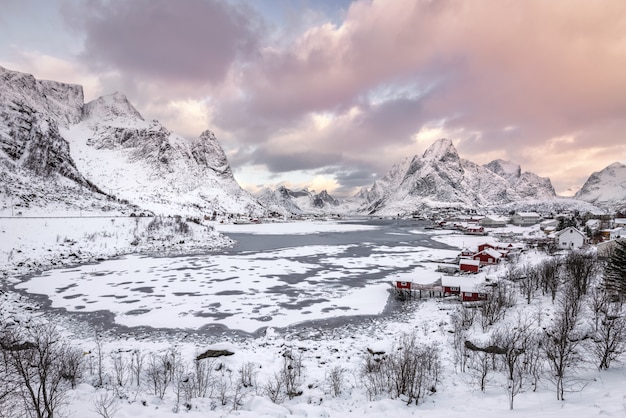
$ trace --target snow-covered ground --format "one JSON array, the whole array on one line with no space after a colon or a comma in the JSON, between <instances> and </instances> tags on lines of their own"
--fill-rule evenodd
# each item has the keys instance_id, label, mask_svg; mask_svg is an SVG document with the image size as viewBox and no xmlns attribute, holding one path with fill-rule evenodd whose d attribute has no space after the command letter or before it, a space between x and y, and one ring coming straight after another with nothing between
<instances>
[{"instance_id":1,"label":"snow-covered ground","mask_svg":"<svg viewBox=\"0 0 626 418\"><path fill-rule=\"evenodd\" d=\"M87 370L80 385L70 392L64 411L68 416L89 418L101 416L94 410L105 395L115 393L115 417L163 417L184 415L191 417L401 417L416 416L433 418L479 416L555 417L626 416L626 367L616 363L608 371L598 372L591 362L581 364L575 373L585 386L583 390L566 394L566 401L557 401L553 384L546 379L540 382L537 392L529 390L515 397L515 410L510 411L502 377L494 373L484 392L479 391L472 377L455 369L450 341L452 337L450 319L455 303L443 298L409 302L396 315L328 328L315 326L283 330L270 327L259 338L244 338L237 335L205 338L195 333L156 333L150 337L104 333L101 338L106 374L114 381L112 358L120 356L129 361L133 352L162 354L169 350L179 352L181 361L191 366L193 357L209 348L231 350L234 355L217 359L215 365L223 364L214 374L219 382L233 382L244 365L252 365L256 374L256 385L244 390L243 403L235 411L230 401L223 405L214 399L192 399L191 409L175 412L176 396L171 386L162 399L151 394L148 386L137 388L129 383L114 391L114 384L95 389L93 375ZM16 276L33 270L89 262L133 252L167 250L180 253L191 252L194 243L187 241L172 248L163 243L148 242L144 231L151 220L125 218L77 219L0 219L0 259L3 273L13 284L18 281ZM368 350L390 352L400 334L416 332L420 343L437 343L441 352L442 370L437 390L418 406L405 404L402 400L369 399L360 376ZM73 269L63 268L36 277L28 290L51 294L54 304L64 300L75 306L82 297L103 309L111 309L114 298L101 298L102 294L119 290L120 300L133 297L128 291L135 286L162 286L152 294L165 293L166 274L155 281L102 288L89 281L89 265ZM301 355L304 374L300 395L277 406L266 397L262 388L281 368L284 352L289 349ZM246 268L278 272L307 267L290 264L289 256L326 251L329 258L334 257L330 247L277 250L266 265L251 264ZM1 294L2 317L27 321L29 301L12 292ZM73 325L57 315L54 320L64 326L73 344L86 352L86 364L92 364L97 346L96 339L83 331L72 335ZM355 226L321 222L294 225L272 224L271 231L300 230L303 234L334 231ZM526 310L548 322L553 305L548 299L538 298L529 307L521 301L506 317L513 321L517 311ZM203 226L192 224L194 242L207 248L227 245L229 241ZM484 237L475 237L431 230L436 239L459 248L470 247L484 241ZM156 266L142 265L148 258L128 256L105 263L131 263L137 274L154 276ZM381 291L355 295L342 303L355 307L377 306ZM344 391L337 396L330 395L329 374L338 367L344 370ZM267 233L267 224L216 226L221 231ZM162 304L161 318L181 327L194 326L186 320L174 320L174 302ZM450 250L425 250L416 254L410 253L427 261L450 257ZM171 292L200 291L193 281L174 280L169 286ZM403 265L403 258L384 258L389 249L381 248L372 264ZM410 275L426 283L441 276L429 267ZM231 304L245 311L257 305L238 300ZM193 267L194 258L178 257L181 266ZM85 276L85 281L68 279L72 270ZM523 256L532 261L544 256L529 251ZM223 260L212 260L220 269L228 270ZM53 295L64 286L69 293L59 292L60 297ZM498 271L493 268L489 275L498 276ZM481 331L474 331L477 339L482 337ZM114 275L106 281L116 284ZM161 302L151 302L154 309Z\"/></svg>"}]
</instances>

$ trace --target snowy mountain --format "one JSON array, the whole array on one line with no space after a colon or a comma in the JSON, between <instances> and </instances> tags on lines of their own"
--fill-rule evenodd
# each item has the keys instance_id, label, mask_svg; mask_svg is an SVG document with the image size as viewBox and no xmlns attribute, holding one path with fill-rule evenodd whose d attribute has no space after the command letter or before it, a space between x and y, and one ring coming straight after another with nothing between
<instances>
[{"instance_id":1,"label":"snowy mountain","mask_svg":"<svg viewBox=\"0 0 626 418\"><path fill-rule=\"evenodd\" d=\"M86 179L77 167L70 153L69 145L62 135L61 130L80 121L82 116L83 96L82 87L58 82L36 80L32 75L11 71L0 67L0 170L3 180L0 192L0 204L3 209L19 213L45 207L49 212L87 209L101 211L119 210L123 212L132 209L102 192L96 184Z\"/></svg>"},{"instance_id":2,"label":"snowy mountain","mask_svg":"<svg viewBox=\"0 0 626 418\"><path fill-rule=\"evenodd\" d=\"M544 199L553 199L556 195L555 191L551 183L550 179L542 177L530 172L522 172L519 165L504 160L498 159L486 164L485 167L508 181L515 191L521 198Z\"/></svg>"},{"instance_id":3,"label":"snowy mountain","mask_svg":"<svg viewBox=\"0 0 626 418\"><path fill-rule=\"evenodd\" d=\"M480 207L505 204L526 199L552 199L555 194L549 179L544 179L531 173L521 173L520 167L504 161L496 161L484 166L460 158L452 142L447 139L440 139L428 148L422 156L415 156L411 159L407 159L395 165L381 180L375 182L370 189L363 193L366 203L360 208L361 212L383 214L411 213L425 207Z\"/></svg>"},{"instance_id":4,"label":"snowy mountain","mask_svg":"<svg viewBox=\"0 0 626 418\"><path fill-rule=\"evenodd\" d=\"M96 212L115 210L126 214L140 209L163 214L192 214L231 213L261 215L267 211L237 184L222 148L212 132L206 131L191 141L169 131L157 121L147 122L122 94L116 93L84 104L82 86L37 80L31 75L0 68L0 172L5 180L0 191L0 203L4 210L27 209L31 211L64 211L88 208Z\"/></svg>"},{"instance_id":5,"label":"snowy mountain","mask_svg":"<svg viewBox=\"0 0 626 418\"><path fill-rule=\"evenodd\" d=\"M329 214L346 213L345 207L341 205L340 201L334 198L325 190L317 194L314 190L303 189L301 190L291 190L281 185L277 190L265 189L258 198L261 203L271 211L285 215L322 214Z\"/></svg>"},{"instance_id":6,"label":"snowy mountain","mask_svg":"<svg viewBox=\"0 0 626 418\"><path fill-rule=\"evenodd\" d=\"M601 206L618 208L626 205L626 165L616 162L598 172L594 172L587 180L579 191L575 194L575 198Z\"/></svg>"},{"instance_id":7,"label":"snowy mountain","mask_svg":"<svg viewBox=\"0 0 626 418\"><path fill-rule=\"evenodd\" d=\"M147 122L123 94L116 93L96 99L85 105L83 120L62 132L69 142L72 155L79 169L94 183L106 185L108 192L158 213L170 214L181 213L209 214L214 213L234 213L258 216L266 212L248 192L242 189L235 180L225 155L214 134L207 130L197 138L189 140L169 131L157 121Z\"/></svg>"}]
</instances>

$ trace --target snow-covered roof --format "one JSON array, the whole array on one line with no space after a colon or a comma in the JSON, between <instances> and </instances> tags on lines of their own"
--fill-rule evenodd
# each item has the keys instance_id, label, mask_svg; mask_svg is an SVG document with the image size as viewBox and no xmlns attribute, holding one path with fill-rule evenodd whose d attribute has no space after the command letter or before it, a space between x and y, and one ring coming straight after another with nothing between
<instances>
[{"instance_id":1,"label":"snow-covered roof","mask_svg":"<svg viewBox=\"0 0 626 418\"><path fill-rule=\"evenodd\" d=\"M585 236L585 234L576 228L572 227L568 227L556 232L555 236L558 237L566 232L572 230L570 231L576 232L582 236Z\"/></svg>"},{"instance_id":2,"label":"snow-covered roof","mask_svg":"<svg viewBox=\"0 0 626 418\"><path fill-rule=\"evenodd\" d=\"M484 282L484 277L480 275L465 275L461 276L443 276L441 280L442 280L442 286L453 287L459 287L461 291L472 291L476 290L478 286Z\"/></svg>"},{"instance_id":3,"label":"snow-covered roof","mask_svg":"<svg viewBox=\"0 0 626 418\"><path fill-rule=\"evenodd\" d=\"M466 265L479 266L480 264L480 260L468 259L461 259L459 263L459 265Z\"/></svg>"},{"instance_id":4,"label":"snow-covered roof","mask_svg":"<svg viewBox=\"0 0 626 418\"><path fill-rule=\"evenodd\" d=\"M479 254L484 253L494 258L495 259L501 258L502 257L502 253L491 248L485 248L484 250L477 254Z\"/></svg>"}]
</instances>

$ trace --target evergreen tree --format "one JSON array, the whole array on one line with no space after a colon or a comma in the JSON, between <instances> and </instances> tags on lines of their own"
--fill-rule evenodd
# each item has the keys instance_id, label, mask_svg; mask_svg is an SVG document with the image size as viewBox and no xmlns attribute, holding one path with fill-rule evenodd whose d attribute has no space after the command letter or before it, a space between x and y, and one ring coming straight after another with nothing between
<instances>
[{"instance_id":1,"label":"evergreen tree","mask_svg":"<svg viewBox=\"0 0 626 418\"><path fill-rule=\"evenodd\" d=\"M615 246L606 264L604 274L604 282L607 290L621 300L626 300L626 240L615 240Z\"/></svg>"}]
</instances>

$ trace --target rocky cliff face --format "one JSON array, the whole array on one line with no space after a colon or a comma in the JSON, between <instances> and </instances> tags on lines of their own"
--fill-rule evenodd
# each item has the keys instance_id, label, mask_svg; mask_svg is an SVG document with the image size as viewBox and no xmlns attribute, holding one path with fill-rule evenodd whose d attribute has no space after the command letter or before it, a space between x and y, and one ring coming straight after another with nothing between
<instances>
[{"instance_id":1,"label":"rocky cliff face","mask_svg":"<svg viewBox=\"0 0 626 418\"><path fill-rule=\"evenodd\" d=\"M109 197L103 194L95 184L87 180L77 168L70 152L69 145L62 135L60 130L79 121L82 117L83 95L82 87L58 82L37 80L31 75L8 70L0 67L0 172L4 181L0 203L6 208L9 204L23 209L52 202L59 203L65 199L70 198L65 205L67 209L75 208L80 200L80 206L92 206L87 200L92 199L93 206L101 208L121 207Z\"/></svg>"},{"instance_id":2,"label":"rocky cliff face","mask_svg":"<svg viewBox=\"0 0 626 418\"><path fill-rule=\"evenodd\" d=\"M197 138L188 140L171 132L156 121L147 122L123 94L115 93L84 104L82 87L51 81L36 80L33 76L0 68L0 169L11 182L5 184L0 197L5 203L26 195L30 204L44 203L58 195L69 199L68 206L74 205L70 196L91 193L91 199L115 202L120 207L127 201L153 212L166 214L181 213L205 214L214 212L223 213L261 214L265 211L250 194L241 189L235 180L225 155L218 141L210 131L205 131ZM41 197L42 189L35 184L45 184L47 198Z\"/></svg>"},{"instance_id":3,"label":"rocky cliff face","mask_svg":"<svg viewBox=\"0 0 626 418\"><path fill-rule=\"evenodd\" d=\"M224 152L214 134L207 130L198 137L190 140L182 137L168 130L157 121L146 121L123 94L117 93L101 97L85 105L84 120L66 130L65 135L70 142L72 153L80 170L95 183L106 184L110 193L158 213L193 213L197 214L234 213L261 216L265 211L260 204L237 184Z\"/></svg>"},{"instance_id":4,"label":"rocky cliff face","mask_svg":"<svg viewBox=\"0 0 626 418\"><path fill-rule=\"evenodd\" d=\"M626 207L626 165L616 162L597 172L592 173L579 191L575 194L575 198L602 206L607 207L620 209Z\"/></svg>"},{"instance_id":5,"label":"rocky cliff face","mask_svg":"<svg viewBox=\"0 0 626 418\"><path fill-rule=\"evenodd\" d=\"M551 199L556 197L556 193L551 183L550 179L542 177L530 172L522 172L519 165L503 160L494 160L484 166L509 182L514 191L518 194L520 198L543 199Z\"/></svg>"}]
</instances>

